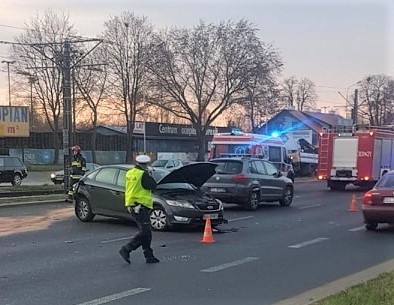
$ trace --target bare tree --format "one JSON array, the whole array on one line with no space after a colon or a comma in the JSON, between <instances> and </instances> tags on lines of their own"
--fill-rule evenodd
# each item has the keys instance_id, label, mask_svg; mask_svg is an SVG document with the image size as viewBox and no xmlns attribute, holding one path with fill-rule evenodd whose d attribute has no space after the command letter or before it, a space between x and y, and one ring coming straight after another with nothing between
<instances>
[{"instance_id":1,"label":"bare tree","mask_svg":"<svg viewBox=\"0 0 394 305\"><path fill-rule=\"evenodd\" d=\"M58 134L61 128L62 108L63 103L62 96L62 71L61 66L63 47L63 42L68 38L76 34L75 33L67 15L47 10L43 16L38 15L30 20L26 25L26 31L15 38L17 44L13 45L13 55L16 62L16 66L18 71L26 74L26 72L35 78L33 89L35 93L35 108L39 109L44 116L48 125L53 133L55 153L55 157L54 162L57 163L59 154L59 147Z\"/></svg>"},{"instance_id":2,"label":"bare tree","mask_svg":"<svg viewBox=\"0 0 394 305\"><path fill-rule=\"evenodd\" d=\"M110 81L113 86L113 95L121 101L121 107L126 119L127 129L127 142L126 161L131 162L133 158L133 131L137 113L141 112L143 107L143 101L142 97L144 93L145 77L147 73L146 64L148 59L150 42L153 30L146 17L138 17L130 12L125 12L118 16L113 17L104 24L104 38L106 45L108 56L108 66L111 73Z\"/></svg>"},{"instance_id":3,"label":"bare tree","mask_svg":"<svg viewBox=\"0 0 394 305\"><path fill-rule=\"evenodd\" d=\"M294 109L295 108L297 93L298 81L295 76L291 76L293 77L288 78L283 81L282 88L282 94L284 99L287 103L287 105L290 109Z\"/></svg>"},{"instance_id":4,"label":"bare tree","mask_svg":"<svg viewBox=\"0 0 394 305\"><path fill-rule=\"evenodd\" d=\"M205 134L208 128L223 112L235 103L244 102L247 96L246 89L250 80L254 75L269 73L264 69L269 69L267 56L266 48L256 34L257 30L247 21L243 20L236 23L231 21L223 22L217 25L200 23L192 29L182 29L174 28L165 32L157 40L151 63L150 69L153 76L151 84L157 94L150 97L150 102L156 103L161 107L190 122L196 130L198 142L198 160L203 160L206 152ZM162 101L158 97L160 91L163 96Z\"/></svg>"},{"instance_id":5,"label":"bare tree","mask_svg":"<svg viewBox=\"0 0 394 305\"><path fill-rule=\"evenodd\" d=\"M373 75L365 77L360 83L359 102L359 112L360 116L365 118L370 125L375 126L380 126L389 124L393 124L394 120L394 80L390 77L383 74Z\"/></svg>"},{"instance_id":6,"label":"bare tree","mask_svg":"<svg viewBox=\"0 0 394 305\"><path fill-rule=\"evenodd\" d=\"M90 121L92 128L92 158L94 163L96 163L96 140L97 136L96 129L99 119L99 106L109 97L107 96L108 90L108 70L106 64L102 64L108 60L106 50L102 47L97 49L88 57L75 67L75 71L73 74L73 78L81 98L79 105L82 109L87 109L90 116Z\"/></svg>"},{"instance_id":7,"label":"bare tree","mask_svg":"<svg viewBox=\"0 0 394 305\"><path fill-rule=\"evenodd\" d=\"M281 101L280 90L277 83L271 80L266 83L260 84L260 86L248 87L248 107L250 110L249 116L250 120L251 131L257 131L261 125L267 122L267 121L272 115L276 113L285 106Z\"/></svg>"},{"instance_id":8,"label":"bare tree","mask_svg":"<svg viewBox=\"0 0 394 305\"><path fill-rule=\"evenodd\" d=\"M303 111L309 108L310 109L314 109L316 106L317 95L315 89L315 84L310 80L306 78L302 78L298 83L296 95L296 98L297 110L302 111Z\"/></svg>"}]
</instances>

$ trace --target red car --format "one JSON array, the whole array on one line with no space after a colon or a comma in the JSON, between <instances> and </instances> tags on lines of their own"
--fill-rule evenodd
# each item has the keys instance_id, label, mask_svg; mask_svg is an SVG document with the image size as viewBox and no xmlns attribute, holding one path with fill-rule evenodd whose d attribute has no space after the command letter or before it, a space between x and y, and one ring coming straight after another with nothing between
<instances>
[{"instance_id":1,"label":"red car","mask_svg":"<svg viewBox=\"0 0 394 305\"><path fill-rule=\"evenodd\" d=\"M379 223L385 223L394 224L394 170L388 172L381 177L372 189L365 193L363 200L362 209L363 214L364 218L364 222L367 230L376 230Z\"/></svg>"}]
</instances>

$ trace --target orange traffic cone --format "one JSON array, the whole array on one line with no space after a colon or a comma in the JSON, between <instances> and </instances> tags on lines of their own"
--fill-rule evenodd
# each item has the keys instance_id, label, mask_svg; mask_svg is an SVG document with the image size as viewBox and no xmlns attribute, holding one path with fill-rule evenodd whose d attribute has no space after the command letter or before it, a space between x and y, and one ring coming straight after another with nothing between
<instances>
[{"instance_id":1,"label":"orange traffic cone","mask_svg":"<svg viewBox=\"0 0 394 305\"><path fill-rule=\"evenodd\" d=\"M352 200L350 206L348 210L350 212L356 212L358 211L356 199L355 195L353 193Z\"/></svg>"},{"instance_id":2,"label":"orange traffic cone","mask_svg":"<svg viewBox=\"0 0 394 305\"><path fill-rule=\"evenodd\" d=\"M211 225L210 217L208 216L206 219L205 227L204 229L204 233L203 237L201 241L203 243L212 243L214 242Z\"/></svg>"}]
</instances>

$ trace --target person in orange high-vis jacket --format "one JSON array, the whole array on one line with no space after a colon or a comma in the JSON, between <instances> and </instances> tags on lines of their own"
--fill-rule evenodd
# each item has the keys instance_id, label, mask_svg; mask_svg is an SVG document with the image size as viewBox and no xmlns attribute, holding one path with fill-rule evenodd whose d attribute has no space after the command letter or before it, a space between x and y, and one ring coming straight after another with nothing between
<instances>
[{"instance_id":1,"label":"person in orange high-vis jacket","mask_svg":"<svg viewBox=\"0 0 394 305\"><path fill-rule=\"evenodd\" d=\"M124 260L130 265L130 255L131 251L138 249L141 245L147 264L160 262L153 254L151 246L152 235L150 221L150 213L153 207L152 191L156 188L156 183L149 173L147 168L151 161L150 157L146 155L140 155L136 157L136 165L126 173L125 190L125 206L128 211L134 218L137 224L139 230L135 236L125 245L120 248L119 253Z\"/></svg>"}]
</instances>

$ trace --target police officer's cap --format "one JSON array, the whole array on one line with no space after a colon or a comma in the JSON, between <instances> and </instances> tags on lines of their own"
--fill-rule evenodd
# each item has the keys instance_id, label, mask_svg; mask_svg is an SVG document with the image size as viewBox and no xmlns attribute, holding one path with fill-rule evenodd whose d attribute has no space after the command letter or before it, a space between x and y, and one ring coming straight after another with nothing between
<instances>
[{"instance_id":1,"label":"police officer's cap","mask_svg":"<svg viewBox=\"0 0 394 305\"><path fill-rule=\"evenodd\" d=\"M140 164L146 164L151 162L151 158L147 155L138 155L136 158L136 162Z\"/></svg>"}]
</instances>

